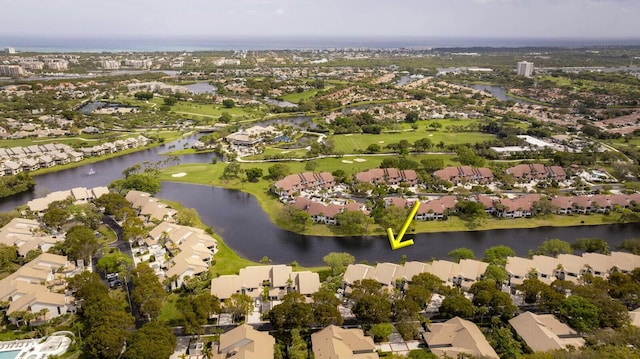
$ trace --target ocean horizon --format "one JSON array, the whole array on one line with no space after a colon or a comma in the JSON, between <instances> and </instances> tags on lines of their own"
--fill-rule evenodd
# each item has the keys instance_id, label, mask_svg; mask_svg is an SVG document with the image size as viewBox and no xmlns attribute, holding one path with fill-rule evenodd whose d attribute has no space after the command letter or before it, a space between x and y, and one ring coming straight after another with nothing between
<instances>
[{"instance_id":1,"label":"ocean horizon","mask_svg":"<svg viewBox=\"0 0 640 359\"><path fill-rule=\"evenodd\" d=\"M612 39L600 38L512 38L412 37L267 37L107 37L56 37L14 36L0 35L0 48L11 47L20 52L86 52L90 53L111 52L181 52L243 50L253 51L268 50L321 50L355 48L382 49L410 49L421 50L435 48L510 48L535 47L556 47L565 48L623 46L640 46L640 38L616 38Z\"/></svg>"}]
</instances>

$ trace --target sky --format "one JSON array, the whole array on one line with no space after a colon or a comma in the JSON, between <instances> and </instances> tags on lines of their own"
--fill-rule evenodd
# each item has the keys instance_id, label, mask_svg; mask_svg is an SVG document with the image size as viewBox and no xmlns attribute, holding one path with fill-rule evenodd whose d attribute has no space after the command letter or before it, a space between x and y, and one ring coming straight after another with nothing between
<instances>
[{"instance_id":1,"label":"sky","mask_svg":"<svg viewBox=\"0 0 640 359\"><path fill-rule=\"evenodd\" d=\"M0 0L0 7L4 13L0 18L0 36L56 37L189 37L193 36L214 37L246 36L261 37L293 36L342 37L407 37L550 38L640 38L640 0L169 0Z\"/></svg>"}]
</instances>

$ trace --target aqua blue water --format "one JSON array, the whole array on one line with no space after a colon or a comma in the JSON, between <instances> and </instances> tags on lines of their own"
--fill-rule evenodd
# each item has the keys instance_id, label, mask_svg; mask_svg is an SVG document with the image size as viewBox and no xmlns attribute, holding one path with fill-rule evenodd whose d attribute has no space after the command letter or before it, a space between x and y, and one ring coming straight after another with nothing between
<instances>
[{"instance_id":1,"label":"aqua blue water","mask_svg":"<svg viewBox=\"0 0 640 359\"><path fill-rule=\"evenodd\" d=\"M20 350L15 350L11 351L8 351L0 352L0 359L15 359L18 355L20 352Z\"/></svg>"}]
</instances>

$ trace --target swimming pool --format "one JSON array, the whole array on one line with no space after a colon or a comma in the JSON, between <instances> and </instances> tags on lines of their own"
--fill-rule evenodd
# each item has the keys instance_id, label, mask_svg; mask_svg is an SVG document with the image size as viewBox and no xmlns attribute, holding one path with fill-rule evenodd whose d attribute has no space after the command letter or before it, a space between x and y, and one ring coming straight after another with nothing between
<instances>
[{"instance_id":1,"label":"swimming pool","mask_svg":"<svg viewBox=\"0 0 640 359\"><path fill-rule=\"evenodd\" d=\"M21 351L22 350L14 350L12 351L6 351L0 352L0 359L15 359Z\"/></svg>"}]
</instances>

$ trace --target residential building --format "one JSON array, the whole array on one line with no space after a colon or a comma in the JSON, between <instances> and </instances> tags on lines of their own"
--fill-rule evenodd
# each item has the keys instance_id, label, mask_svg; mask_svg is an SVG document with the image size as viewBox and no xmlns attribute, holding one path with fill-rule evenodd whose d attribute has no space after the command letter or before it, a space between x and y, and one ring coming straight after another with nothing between
<instances>
[{"instance_id":1,"label":"residential building","mask_svg":"<svg viewBox=\"0 0 640 359\"><path fill-rule=\"evenodd\" d=\"M470 289L473 284L474 283L482 278L488 266L488 263L476 260L470 259L462 259L458 264L458 273L453 276L453 283L463 288L465 291Z\"/></svg>"},{"instance_id":2,"label":"residential building","mask_svg":"<svg viewBox=\"0 0 640 359\"><path fill-rule=\"evenodd\" d=\"M524 280L528 278L530 273L535 270L535 263L532 259L519 257L507 257L507 262L505 268L509 276L508 280L508 284L513 287L522 284Z\"/></svg>"},{"instance_id":3,"label":"residential building","mask_svg":"<svg viewBox=\"0 0 640 359\"><path fill-rule=\"evenodd\" d=\"M57 71L66 71L68 68L68 62L67 60L51 58L47 58L43 60L45 64L49 69Z\"/></svg>"},{"instance_id":4,"label":"residential building","mask_svg":"<svg viewBox=\"0 0 640 359\"><path fill-rule=\"evenodd\" d=\"M34 313L42 313L41 317L35 320L48 320L70 312L75 312L75 298L59 292L66 289L65 278L73 276L76 272L77 267L68 261L66 257L47 253L42 254L0 281L0 301L10 302L6 314L23 311Z\"/></svg>"},{"instance_id":5,"label":"residential building","mask_svg":"<svg viewBox=\"0 0 640 359\"><path fill-rule=\"evenodd\" d=\"M43 215L45 211L51 203L58 201L63 201L70 199L75 202L80 203L96 199L109 192L108 188L103 186L88 189L83 187L79 187L69 190L52 192L41 198L37 198L27 202L27 205L30 210L39 214L39 215Z\"/></svg>"},{"instance_id":6,"label":"residential building","mask_svg":"<svg viewBox=\"0 0 640 359\"><path fill-rule=\"evenodd\" d=\"M541 196L537 194L529 194L516 198L500 198L496 201L495 212L496 215L501 218L528 218L533 216L535 209L535 204L540 200Z\"/></svg>"},{"instance_id":7,"label":"residential building","mask_svg":"<svg viewBox=\"0 0 640 359\"><path fill-rule=\"evenodd\" d=\"M119 69L120 67L120 61L111 59L106 59L101 61L101 67L104 69Z\"/></svg>"},{"instance_id":8,"label":"residential building","mask_svg":"<svg viewBox=\"0 0 640 359\"><path fill-rule=\"evenodd\" d=\"M128 60L124 60L124 65L136 68L151 68L153 61L148 59L137 60L135 59L126 59Z\"/></svg>"},{"instance_id":9,"label":"residential building","mask_svg":"<svg viewBox=\"0 0 640 359\"><path fill-rule=\"evenodd\" d=\"M207 271L217 250L217 241L202 229L179 225L168 222L163 222L149 231L149 236L145 239L138 242L143 248L154 249L154 253L164 254L156 257L151 266L161 278L171 278L170 287L173 290L182 286L186 277L192 277L197 276ZM131 196L131 191L127 194L129 202L134 197L144 200L149 198L147 193L136 191ZM171 254L170 258L165 259L164 253Z\"/></svg>"},{"instance_id":10,"label":"residential building","mask_svg":"<svg viewBox=\"0 0 640 359\"><path fill-rule=\"evenodd\" d=\"M333 187L336 183L331 173L326 172L315 173L310 171L302 173L290 175L275 183L273 189L274 193L281 197L292 197L294 193L304 190L313 189L328 189Z\"/></svg>"},{"instance_id":11,"label":"residential building","mask_svg":"<svg viewBox=\"0 0 640 359\"><path fill-rule=\"evenodd\" d=\"M457 198L454 196L443 196L426 202L422 202L416 214L415 219L424 221L429 220L446 220L449 213L455 211L455 206L457 202Z\"/></svg>"},{"instance_id":12,"label":"residential building","mask_svg":"<svg viewBox=\"0 0 640 359\"><path fill-rule=\"evenodd\" d=\"M319 289L320 285L319 277L317 273L307 272L293 272L291 266L281 265L271 265L269 266L251 266L241 269L238 275L225 275L212 279L211 284L211 294L217 296L220 300L225 300L231 297L235 293L244 293L255 299L261 298L266 288L269 299L276 300L280 299L289 291L295 291L309 298Z\"/></svg>"},{"instance_id":13,"label":"residential building","mask_svg":"<svg viewBox=\"0 0 640 359\"><path fill-rule=\"evenodd\" d=\"M545 314L539 315L527 311L508 321L518 334L525 342L529 348L535 352L541 351L564 350L570 347L577 349L585 345L585 340L567 325L561 322L553 314Z\"/></svg>"},{"instance_id":14,"label":"residential building","mask_svg":"<svg viewBox=\"0 0 640 359\"><path fill-rule=\"evenodd\" d=\"M0 65L0 76L16 77L24 75L24 71L22 67L18 65Z\"/></svg>"},{"instance_id":15,"label":"residential building","mask_svg":"<svg viewBox=\"0 0 640 359\"><path fill-rule=\"evenodd\" d=\"M490 169L482 167L478 168L469 166L460 166L456 167L448 167L435 171L433 175L444 181L452 182L455 185L463 183L467 183L486 184L492 182L494 177Z\"/></svg>"},{"instance_id":16,"label":"residential building","mask_svg":"<svg viewBox=\"0 0 640 359\"><path fill-rule=\"evenodd\" d=\"M506 173L512 175L518 181L545 180L545 179L561 181L566 179L567 175L563 168L560 166L546 166L542 164L520 164L506 169Z\"/></svg>"},{"instance_id":17,"label":"residential building","mask_svg":"<svg viewBox=\"0 0 640 359\"><path fill-rule=\"evenodd\" d=\"M315 359L378 359L379 357L376 351L376 347L371 337L365 336L361 329L345 329L332 325L318 332L312 334L311 338L313 354Z\"/></svg>"},{"instance_id":18,"label":"residential building","mask_svg":"<svg viewBox=\"0 0 640 359\"><path fill-rule=\"evenodd\" d=\"M632 311L629 311L630 320L630 324L636 326L636 327L640 327L640 308L638 308Z\"/></svg>"},{"instance_id":19,"label":"residential building","mask_svg":"<svg viewBox=\"0 0 640 359\"><path fill-rule=\"evenodd\" d=\"M398 185L401 183L406 183L410 185L416 185L418 180L417 173L413 170L399 170L395 168L375 168L363 172L355 173L355 179L357 182L366 183L379 184L384 183L388 185Z\"/></svg>"},{"instance_id":20,"label":"residential building","mask_svg":"<svg viewBox=\"0 0 640 359\"><path fill-rule=\"evenodd\" d=\"M439 357L445 356L455 358L459 355L469 354L469 355L487 358L499 358L495 351L490 345L478 327L472 322L456 317L442 323L433 323L429 325L427 332L423 333L423 337L429 348L435 355Z\"/></svg>"},{"instance_id":21,"label":"residential building","mask_svg":"<svg viewBox=\"0 0 640 359\"><path fill-rule=\"evenodd\" d=\"M532 77L534 68L534 64L531 62L526 61L522 61L517 63L517 75L520 76L528 77Z\"/></svg>"},{"instance_id":22,"label":"residential building","mask_svg":"<svg viewBox=\"0 0 640 359\"><path fill-rule=\"evenodd\" d=\"M313 201L305 197L296 197L293 206L298 209L303 210L309 213L314 223L318 223L330 225L334 225L338 224L337 217L336 219L337 214L347 211L361 211L366 214L370 213L366 209L363 204L355 202L351 202L344 205L331 203L327 204Z\"/></svg>"},{"instance_id":23,"label":"residential building","mask_svg":"<svg viewBox=\"0 0 640 359\"><path fill-rule=\"evenodd\" d=\"M268 332L261 332L256 330L248 324L243 324L225 333L220 335L219 344L213 355L213 359L225 359L229 358L240 359L254 359L273 358L274 354L275 338L271 336Z\"/></svg>"}]
</instances>

